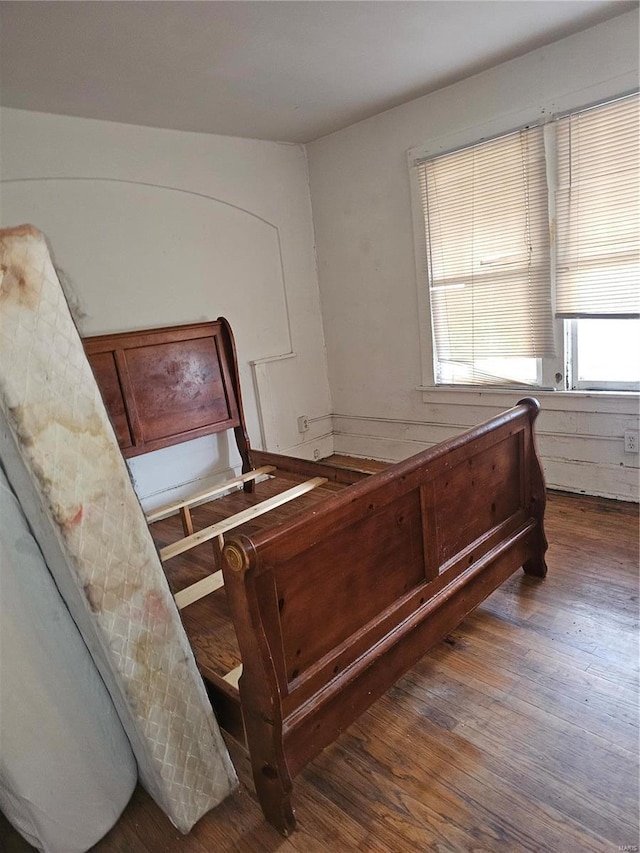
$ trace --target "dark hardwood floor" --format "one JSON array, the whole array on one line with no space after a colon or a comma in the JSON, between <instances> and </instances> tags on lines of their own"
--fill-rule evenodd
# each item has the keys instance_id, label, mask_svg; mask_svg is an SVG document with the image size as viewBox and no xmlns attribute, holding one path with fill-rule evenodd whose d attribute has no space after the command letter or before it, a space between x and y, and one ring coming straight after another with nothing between
<instances>
[{"instance_id":1,"label":"dark hardwood floor","mask_svg":"<svg viewBox=\"0 0 640 853\"><path fill-rule=\"evenodd\" d=\"M233 851L312 853L316 851L392 851L610 851L638 849L638 507L631 504L551 493L547 513L549 575L542 582L518 572L296 778L294 790L299 829L288 839L281 838L264 820L247 779L247 766L236 749L231 753L245 782L226 802L203 818L188 837L180 836L140 787L116 827L93 849L99 853L195 853ZM0 821L0 846L13 853L31 850L4 821Z\"/></svg>"}]
</instances>

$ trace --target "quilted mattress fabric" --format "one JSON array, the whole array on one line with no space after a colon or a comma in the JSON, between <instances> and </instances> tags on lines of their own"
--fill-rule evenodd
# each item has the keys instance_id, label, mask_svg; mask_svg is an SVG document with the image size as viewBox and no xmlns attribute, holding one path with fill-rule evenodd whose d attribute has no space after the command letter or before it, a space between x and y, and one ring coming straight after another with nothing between
<instances>
[{"instance_id":1,"label":"quilted mattress fabric","mask_svg":"<svg viewBox=\"0 0 640 853\"><path fill-rule=\"evenodd\" d=\"M134 751L143 784L179 830L187 832L198 819L231 791L237 780L215 720L149 531L50 257L44 236L31 226L0 230L0 454L9 479L20 501L57 584L106 683Z\"/></svg>"}]
</instances>

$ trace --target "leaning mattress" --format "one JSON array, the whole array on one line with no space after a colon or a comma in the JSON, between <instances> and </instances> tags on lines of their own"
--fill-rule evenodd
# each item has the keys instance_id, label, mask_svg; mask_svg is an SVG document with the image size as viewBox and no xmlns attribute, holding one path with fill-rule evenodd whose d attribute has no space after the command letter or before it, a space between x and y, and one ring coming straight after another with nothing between
<instances>
[{"instance_id":1,"label":"leaning mattress","mask_svg":"<svg viewBox=\"0 0 640 853\"><path fill-rule=\"evenodd\" d=\"M136 756L141 782L177 827L186 833L199 817L223 799L237 782L139 503L55 271L43 235L29 225L0 231L0 457L56 582L108 688Z\"/></svg>"}]
</instances>

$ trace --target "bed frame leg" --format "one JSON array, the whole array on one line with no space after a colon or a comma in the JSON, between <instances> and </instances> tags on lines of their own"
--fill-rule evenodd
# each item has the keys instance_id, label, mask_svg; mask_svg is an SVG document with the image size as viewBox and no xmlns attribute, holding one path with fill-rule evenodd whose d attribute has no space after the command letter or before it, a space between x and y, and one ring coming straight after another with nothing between
<instances>
[{"instance_id":1,"label":"bed frame leg","mask_svg":"<svg viewBox=\"0 0 640 853\"><path fill-rule=\"evenodd\" d=\"M278 603L273 575L256 578L255 565L251 563L255 556L255 549L246 537L239 536L234 542L225 544L222 558L225 587L243 662L243 669L238 684L246 740L257 797L265 817L285 838L295 830L296 822L291 800L292 782L283 744L281 693L272 655L267 645L258 600L271 601L273 618L278 619Z\"/></svg>"},{"instance_id":2,"label":"bed frame leg","mask_svg":"<svg viewBox=\"0 0 640 853\"><path fill-rule=\"evenodd\" d=\"M259 802L265 817L269 823L286 838L295 830L296 821L291 799L292 783L290 778L283 779L275 767L270 764L266 764L259 768L253 767L253 777Z\"/></svg>"},{"instance_id":3,"label":"bed frame leg","mask_svg":"<svg viewBox=\"0 0 640 853\"><path fill-rule=\"evenodd\" d=\"M543 469L538 449L536 435L534 429L534 423L540 411L540 403L534 398L525 398L519 401L518 405L526 405L529 410L530 431L529 436L531 450L529 456L529 479L531 487L531 514L537 520L536 543L535 553L523 566L524 572L528 575L543 578L547 575L547 568L545 557L548 545L544 527L544 520L546 505L546 488Z\"/></svg>"},{"instance_id":4,"label":"bed frame leg","mask_svg":"<svg viewBox=\"0 0 640 853\"><path fill-rule=\"evenodd\" d=\"M526 574L532 576L543 578L547 575L547 565L543 555L541 554L523 564L523 569Z\"/></svg>"}]
</instances>

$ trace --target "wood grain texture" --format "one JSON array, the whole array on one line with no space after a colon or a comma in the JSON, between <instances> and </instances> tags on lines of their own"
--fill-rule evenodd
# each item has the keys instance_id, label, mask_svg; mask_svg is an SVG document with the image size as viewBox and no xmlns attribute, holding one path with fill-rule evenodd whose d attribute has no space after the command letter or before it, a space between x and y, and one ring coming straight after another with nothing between
<instances>
[{"instance_id":1,"label":"wood grain texture","mask_svg":"<svg viewBox=\"0 0 640 853\"><path fill-rule=\"evenodd\" d=\"M199 823L188 837L180 836L140 787L116 827L96 847L94 853L201 853L215 851L302 853L356 851L387 853L422 850L556 853L563 850L602 853L638 843L638 509L635 505L551 493L546 512L549 574L543 584L519 572L508 580L305 769L296 779L297 831L286 840L265 822L252 788L249 763L231 741L232 755L245 785ZM0 821L0 846L12 853L32 850L4 821Z\"/></svg>"},{"instance_id":2,"label":"wood grain texture","mask_svg":"<svg viewBox=\"0 0 640 853\"><path fill-rule=\"evenodd\" d=\"M225 591L243 665L237 693L256 788L265 816L285 837L293 831L292 778L497 587L521 566L529 574L545 577L544 480L535 445L534 424L541 406L531 397L512 408L466 432L391 467L371 474L334 467L321 477L325 467L283 457L275 463L295 478L311 467L313 477L271 497L199 529L186 506L180 509L185 537L159 549L163 563L233 530L220 553L214 544L209 577L178 593L178 602L194 602L200 589L213 592L220 586L215 570L221 566ZM214 323L137 332L86 341L89 358L112 354L136 453L201 434L235 427L244 473L250 467L233 336L225 319ZM314 510L290 514L285 522L251 534L237 528L327 482L349 486ZM217 671L211 685L226 706L237 698L216 682ZM199 635L189 634L198 661L202 658ZM245 483L245 491L256 492L255 483ZM206 656L216 646L206 642Z\"/></svg>"},{"instance_id":3,"label":"wood grain texture","mask_svg":"<svg viewBox=\"0 0 640 853\"><path fill-rule=\"evenodd\" d=\"M315 511L295 514L286 522L252 534L236 532L227 540L221 557L225 589L244 667L238 688L255 785L266 818L287 837L295 826L291 802L292 778L467 615L518 568L545 577L544 483L534 442L534 424L540 405L530 397L510 410L453 439L350 485ZM435 550L424 545L434 536L439 543ZM198 657L198 638L191 636Z\"/></svg>"},{"instance_id":4,"label":"wood grain texture","mask_svg":"<svg viewBox=\"0 0 640 853\"><path fill-rule=\"evenodd\" d=\"M235 345L230 327L224 317L212 322L86 337L83 344L114 426L123 455L130 457L195 438L233 428L245 473L251 469L250 447L244 419ZM244 484L245 491L253 491L252 481Z\"/></svg>"}]
</instances>

